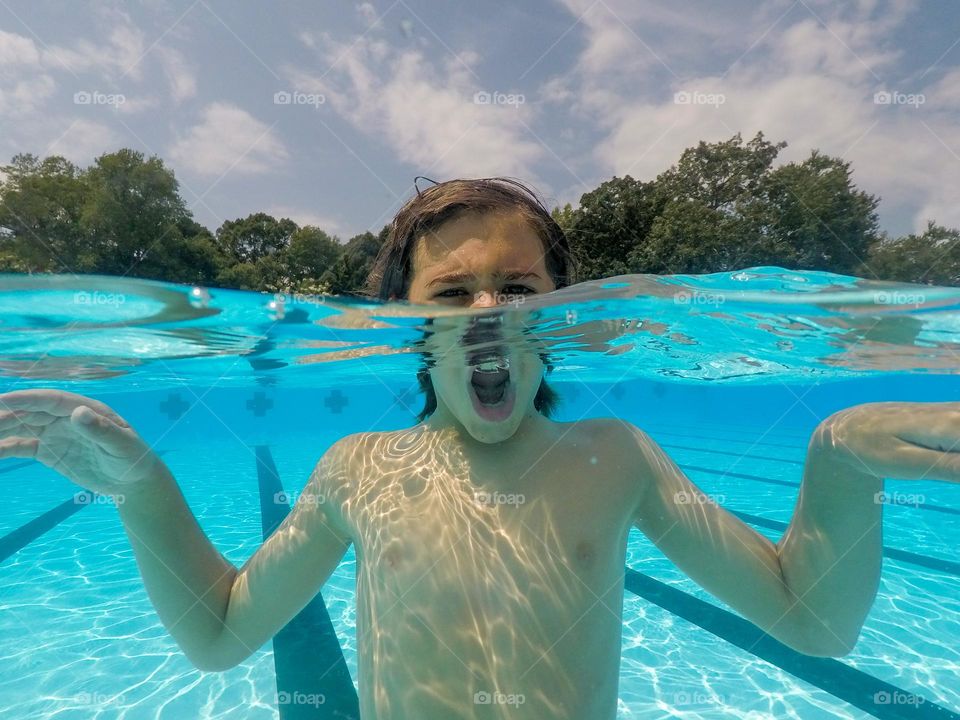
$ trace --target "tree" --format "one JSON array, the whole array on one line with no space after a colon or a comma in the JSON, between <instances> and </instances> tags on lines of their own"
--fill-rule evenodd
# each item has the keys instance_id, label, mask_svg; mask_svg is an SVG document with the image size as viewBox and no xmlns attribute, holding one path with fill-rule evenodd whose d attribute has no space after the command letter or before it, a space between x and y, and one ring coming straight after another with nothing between
<instances>
[{"instance_id":1,"label":"tree","mask_svg":"<svg viewBox=\"0 0 960 720\"><path fill-rule=\"evenodd\" d=\"M390 226L386 224L376 236L368 231L353 237L345 245L338 259L322 277L330 293L357 293L363 290L374 260L389 232Z\"/></svg>"},{"instance_id":2,"label":"tree","mask_svg":"<svg viewBox=\"0 0 960 720\"><path fill-rule=\"evenodd\" d=\"M85 183L79 169L61 156L51 156L41 161L32 154L15 155L10 164L2 168L3 180L0 184L0 269L24 272L90 272L93 268L93 261L79 224L85 197Z\"/></svg>"},{"instance_id":3,"label":"tree","mask_svg":"<svg viewBox=\"0 0 960 720\"><path fill-rule=\"evenodd\" d=\"M627 260L632 249L643 244L655 219L662 209L663 201L657 193L655 184L635 180L628 175L622 178L616 177L600 185L597 189L582 196L579 207L574 211L566 230L581 281L632 272Z\"/></svg>"},{"instance_id":4,"label":"tree","mask_svg":"<svg viewBox=\"0 0 960 720\"><path fill-rule=\"evenodd\" d=\"M291 235L290 244L285 255L285 262L292 289L309 292L310 288L319 286L320 278L337 260L341 254L342 248L338 240L317 227L305 226L298 229Z\"/></svg>"},{"instance_id":5,"label":"tree","mask_svg":"<svg viewBox=\"0 0 960 720\"><path fill-rule=\"evenodd\" d=\"M867 256L869 249L880 238L876 210L878 199L854 187L849 163L813 151L808 159L801 163L789 163L770 172L763 183L760 194L767 206L766 228L762 228L771 239L771 250L775 253L777 264L798 269L824 269L843 274L852 274Z\"/></svg>"},{"instance_id":6,"label":"tree","mask_svg":"<svg viewBox=\"0 0 960 720\"><path fill-rule=\"evenodd\" d=\"M912 283L951 286L960 286L960 230L940 226L931 221L922 234L912 234L892 240L885 238L873 246L864 265L857 269L857 274L862 277L886 279Z\"/></svg>"},{"instance_id":7,"label":"tree","mask_svg":"<svg viewBox=\"0 0 960 720\"><path fill-rule=\"evenodd\" d=\"M696 147L686 149L677 164L660 175L656 180L659 192L669 201L689 200L698 202L712 209L725 212L734 212L738 202L748 201L757 195L762 182L780 151L788 145L784 142L773 144L765 140L762 131L744 145L740 133L735 134L730 140L713 143L700 142Z\"/></svg>"},{"instance_id":8,"label":"tree","mask_svg":"<svg viewBox=\"0 0 960 720\"><path fill-rule=\"evenodd\" d=\"M629 252L628 259L632 272L664 274L719 272L763 263L756 253L746 252L747 248L757 249L756 238L751 236L752 229L740 218L692 199L684 198L668 203L654 221L646 238ZM740 238L742 243L730 242L734 238Z\"/></svg>"},{"instance_id":9,"label":"tree","mask_svg":"<svg viewBox=\"0 0 960 720\"><path fill-rule=\"evenodd\" d=\"M700 144L683 152L679 162L649 184L615 180L584 196L570 226L590 278L625 273L709 273L762 265L851 273L877 238L876 198L857 189L852 182L849 164L814 151L806 161L772 168L785 143L769 143L760 132L746 144L738 133L728 141Z\"/></svg>"},{"instance_id":10,"label":"tree","mask_svg":"<svg viewBox=\"0 0 960 720\"><path fill-rule=\"evenodd\" d=\"M186 219L179 226L181 241L177 249L177 263L171 263L164 277L167 281L203 285L211 285L216 283L218 275L226 265L226 261L217 247L214 235L207 229L191 219Z\"/></svg>"},{"instance_id":11,"label":"tree","mask_svg":"<svg viewBox=\"0 0 960 720\"><path fill-rule=\"evenodd\" d=\"M183 248L182 226L190 220L191 216L178 192L178 184L172 171L165 168L162 161L156 157L145 159L142 153L127 149L100 156L85 174L87 190L79 225L95 255L96 272L154 278L166 278L170 273L181 274L188 269L179 253Z\"/></svg>"},{"instance_id":12,"label":"tree","mask_svg":"<svg viewBox=\"0 0 960 720\"><path fill-rule=\"evenodd\" d=\"M557 223L565 233L568 232L572 225L574 218L574 211L570 203L566 203L563 208L555 207L551 213L551 216Z\"/></svg>"},{"instance_id":13,"label":"tree","mask_svg":"<svg viewBox=\"0 0 960 720\"><path fill-rule=\"evenodd\" d=\"M922 234L893 239L880 236L876 212L878 199L854 186L849 163L814 151L803 161L773 166L785 143L771 143L760 133L745 143L739 134L723 142L701 143L684 151L676 164L651 182L617 176L582 196L578 206L555 207L551 215L568 236L581 281L628 273L707 273L763 265L822 270L913 282L960 285L960 231L930 223ZM82 170L60 156L17 155L0 170L0 272L78 272L132 275L185 283L228 286L251 290L348 293L361 291L391 226L354 236L344 245L321 229L258 213L223 223L214 234L195 221L179 193L177 179L159 158L125 149L99 156L91 167Z\"/></svg>"},{"instance_id":14,"label":"tree","mask_svg":"<svg viewBox=\"0 0 960 720\"><path fill-rule=\"evenodd\" d=\"M216 241L220 250L229 261L240 263L254 263L261 258L281 252L289 246L292 234L297 230L297 224L288 218L278 219L264 213L256 213L240 219L224 222L216 232Z\"/></svg>"},{"instance_id":15,"label":"tree","mask_svg":"<svg viewBox=\"0 0 960 720\"><path fill-rule=\"evenodd\" d=\"M664 273L706 273L730 270L754 265L777 264L776 240L769 235L770 212L766 206L763 190L773 163L785 143L770 144L760 132L745 144L739 133L729 140L715 143L700 142L696 147L685 150L677 164L660 175L655 182L655 193L661 198L660 213L651 225L649 235L628 253L628 262L633 272Z\"/></svg>"}]
</instances>

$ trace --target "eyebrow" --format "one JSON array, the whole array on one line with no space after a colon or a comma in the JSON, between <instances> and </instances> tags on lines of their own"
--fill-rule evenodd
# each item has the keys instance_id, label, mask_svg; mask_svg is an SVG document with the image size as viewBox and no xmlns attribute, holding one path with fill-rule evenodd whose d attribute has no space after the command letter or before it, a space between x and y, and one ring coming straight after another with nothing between
<instances>
[{"instance_id":1,"label":"eyebrow","mask_svg":"<svg viewBox=\"0 0 960 720\"><path fill-rule=\"evenodd\" d=\"M475 277L473 274L458 272L439 276L430 281L426 286L429 287L440 284L464 282ZM541 279L537 273L532 273L513 270L515 271L503 271L495 273L496 278L506 281L510 281L531 278Z\"/></svg>"}]
</instances>

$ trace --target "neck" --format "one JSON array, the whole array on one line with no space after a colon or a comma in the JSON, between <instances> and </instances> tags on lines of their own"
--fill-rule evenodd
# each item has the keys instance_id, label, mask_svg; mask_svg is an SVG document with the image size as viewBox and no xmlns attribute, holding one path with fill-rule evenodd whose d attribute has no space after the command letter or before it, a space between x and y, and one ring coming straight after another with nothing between
<instances>
[{"instance_id":1,"label":"neck","mask_svg":"<svg viewBox=\"0 0 960 720\"><path fill-rule=\"evenodd\" d=\"M478 453L501 454L517 446L527 447L531 440L543 436L554 424L537 410L531 403L512 436L498 442L488 443L480 441L473 437L453 414L438 396L436 411L423 422L430 429L437 432L453 433L465 448Z\"/></svg>"}]
</instances>

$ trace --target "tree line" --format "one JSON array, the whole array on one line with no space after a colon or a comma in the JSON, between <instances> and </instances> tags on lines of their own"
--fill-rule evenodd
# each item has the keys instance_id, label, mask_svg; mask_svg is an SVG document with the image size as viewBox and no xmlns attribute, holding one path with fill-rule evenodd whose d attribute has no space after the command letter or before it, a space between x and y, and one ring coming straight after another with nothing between
<instances>
[{"instance_id":1,"label":"tree line","mask_svg":"<svg viewBox=\"0 0 960 720\"><path fill-rule=\"evenodd\" d=\"M773 166L785 143L769 143L761 133L745 142L739 134L726 141L699 144L684 151L677 163L651 181L616 176L580 198L577 208L567 204L551 213L568 234L581 281L629 273L708 273L772 264L794 270L822 270L868 278L941 285L960 285L960 231L930 222L924 232L893 238L880 231L876 211L880 199L855 187L848 162L813 151L806 160ZM17 155L0 172L0 272L59 272L115 274L193 284L274 292L341 293L360 291L390 227L357 235L344 242L320 228L261 213L225 222L213 232L196 222L181 195L173 172L160 160L126 148L99 156L91 166L82 169L60 156Z\"/></svg>"}]
</instances>

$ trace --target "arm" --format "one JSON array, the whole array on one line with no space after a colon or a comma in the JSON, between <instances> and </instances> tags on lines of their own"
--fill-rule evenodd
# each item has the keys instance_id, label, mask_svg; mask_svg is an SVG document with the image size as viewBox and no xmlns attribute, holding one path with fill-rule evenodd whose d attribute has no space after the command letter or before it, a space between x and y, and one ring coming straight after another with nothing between
<instances>
[{"instance_id":1,"label":"arm","mask_svg":"<svg viewBox=\"0 0 960 720\"><path fill-rule=\"evenodd\" d=\"M817 656L840 656L850 651L876 592L880 566L880 505L872 501L880 480L859 476L837 478L812 447L791 526L776 545L707 497L645 432L635 431L641 453L640 468L645 480L641 503L634 517L635 525L686 575L774 638L800 652Z\"/></svg>"},{"instance_id":2,"label":"arm","mask_svg":"<svg viewBox=\"0 0 960 720\"><path fill-rule=\"evenodd\" d=\"M193 664L201 670L218 671L236 666L286 625L316 594L342 559L351 541L331 498L334 483L341 479L333 447L318 464L288 517L239 570L222 557L202 532L172 477L148 486L118 506L149 595L163 623Z\"/></svg>"},{"instance_id":3,"label":"arm","mask_svg":"<svg viewBox=\"0 0 960 720\"><path fill-rule=\"evenodd\" d=\"M77 394L48 390L31 390L0 394L0 457L34 458L87 490L114 497L149 596L162 622L192 662L201 669L224 669L239 663L285 625L317 592L349 547L350 537L339 513L337 494L345 487L349 437L339 441L323 456L292 512L239 571L216 550L197 523L169 469L123 419L103 403Z\"/></svg>"}]
</instances>

